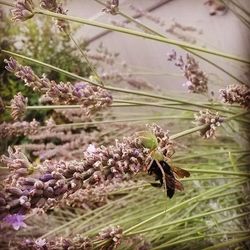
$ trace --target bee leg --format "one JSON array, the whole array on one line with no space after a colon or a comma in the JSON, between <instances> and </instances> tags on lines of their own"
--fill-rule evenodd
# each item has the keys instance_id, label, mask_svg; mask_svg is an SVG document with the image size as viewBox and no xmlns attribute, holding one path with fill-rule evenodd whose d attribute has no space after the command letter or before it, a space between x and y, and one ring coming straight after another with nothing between
<instances>
[{"instance_id":1,"label":"bee leg","mask_svg":"<svg viewBox=\"0 0 250 250\"><path fill-rule=\"evenodd\" d=\"M147 170L149 175L152 175L153 170L151 168L152 164L154 160L152 159L149 164L148 163Z\"/></svg>"}]
</instances>

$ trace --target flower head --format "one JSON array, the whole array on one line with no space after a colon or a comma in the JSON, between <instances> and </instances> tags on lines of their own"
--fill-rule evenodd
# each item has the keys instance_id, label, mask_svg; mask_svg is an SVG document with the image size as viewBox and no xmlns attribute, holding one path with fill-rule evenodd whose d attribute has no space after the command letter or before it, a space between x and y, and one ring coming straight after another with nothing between
<instances>
[{"instance_id":1,"label":"flower head","mask_svg":"<svg viewBox=\"0 0 250 250\"><path fill-rule=\"evenodd\" d=\"M206 0L204 4L209 6L209 14L212 16L218 14L222 15L226 13L227 12L227 8L225 4L224 5L223 1L219 0Z\"/></svg>"},{"instance_id":2,"label":"flower head","mask_svg":"<svg viewBox=\"0 0 250 250\"><path fill-rule=\"evenodd\" d=\"M21 92L20 92L16 95L15 95L11 101L11 115L15 121L23 117L28 102L28 98L23 96Z\"/></svg>"},{"instance_id":3,"label":"flower head","mask_svg":"<svg viewBox=\"0 0 250 250\"><path fill-rule=\"evenodd\" d=\"M15 230L19 230L20 228L24 228L28 226L24 223L25 216L20 214L11 214L13 215L8 215L5 217L4 217L3 221L8 224L12 226Z\"/></svg>"},{"instance_id":4,"label":"flower head","mask_svg":"<svg viewBox=\"0 0 250 250\"><path fill-rule=\"evenodd\" d=\"M15 21L25 21L33 17L34 15L34 5L32 0L18 0L16 3L16 4L15 8L11 10L12 18Z\"/></svg>"},{"instance_id":5,"label":"flower head","mask_svg":"<svg viewBox=\"0 0 250 250\"><path fill-rule=\"evenodd\" d=\"M110 248L111 246L115 248L116 247L121 243L121 239L123 235L123 231L121 227L120 229L120 226L113 226L102 230L99 234L99 238L103 240L111 240L110 245L111 243Z\"/></svg>"},{"instance_id":6,"label":"flower head","mask_svg":"<svg viewBox=\"0 0 250 250\"><path fill-rule=\"evenodd\" d=\"M185 62L182 56L177 57L176 51L174 50L173 49L172 53L168 54L168 60L171 61L175 61L175 65L180 68L183 72L187 80L183 85L186 86L189 92L198 94L207 93L208 89L207 83L208 79L205 73L199 68L199 64L198 63L191 55L187 54L186 55L186 60Z\"/></svg>"},{"instance_id":7,"label":"flower head","mask_svg":"<svg viewBox=\"0 0 250 250\"><path fill-rule=\"evenodd\" d=\"M64 10L62 6L62 4L58 4L56 0L41 0L40 5L43 8L50 11L61 14L65 15L67 14L67 10ZM56 24L58 28L62 31L68 31L70 27L69 28L69 24L66 20L62 19L56 19Z\"/></svg>"},{"instance_id":8,"label":"flower head","mask_svg":"<svg viewBox=\"0 0 250 250\"><path fill-rule=\"evenodd\" d=\"M86 151L88 152L86 153L92 154L96 152L96 148L93 144L89 144L89 145Z\"/></svg>"},{"instance_id":9,"label":"flower head","mask_svg":"<svg viewBox=\"0 0 250 250\"><path fill-rule=\"evenodd\" d=\"M222 89L219 91L223 102L231 104L236 103L240 104L243 108L250 109L250 87L249 87L245 85L230 85L225 88L227 89Z\"/></svg>"},{"instance_id":10,"label":"flower head","mask_svg":"<svg viewBox=\"0 0 250 250\"><path fill-rule=\"evenodd\" d=\"M58 6L57 1L58 0L41 0L40 2L40 6L45 9L50 11L55 12Z\"/></svg>"},{"instance_id":11,"label":"flower head","mask_svg":"<svg viewBox=\"0 0 250 250\"><path fill-rule=\"evenodd\" d=\"M195 122L194 122L197 126L206 125L208 126L200 131L200 135L204 138L207 139L213 137L215 137L215 133L216 127L220 126L221 124L224 120L218 113L219 112L214 113L208 110L201 110L203 111L199 111L199 113L194 115L195 117Z\"/></svg>"},{"instance_id":12,"label":"flower head","mask_svg":"<svg viewBox=\"0 0 250 250\"><path fill-rule=\"evenodd\" d=\"M118 14L119 10L119 0L110 0L106 1L106 7L102 10L103 12L108 13L114 15Z\"/></svg>"}]
</instances>

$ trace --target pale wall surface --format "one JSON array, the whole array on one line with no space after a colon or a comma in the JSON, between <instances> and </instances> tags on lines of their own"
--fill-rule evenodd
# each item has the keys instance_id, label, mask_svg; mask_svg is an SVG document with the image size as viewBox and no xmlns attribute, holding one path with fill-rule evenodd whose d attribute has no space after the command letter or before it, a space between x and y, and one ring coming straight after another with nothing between
<instances>
[{"instance_id":1,"label":"pale wall surface","mask_svg":"<svg viewBox=\"0 0 250 250\"><path fill-rule=\"evenodd\" d=\"M152 15L158 16L168 24L163 28L149 20L140 17L140 21L148 25L154 29L172 38L176 39L176 37L172 36L165 32L166 26L170 27L174 20L184 25L193 26L202 31L202 35L195 32L190 34L197 39L196 45L225 52L246 58L250 55L249 47L250 35L248 30L230 10L224 16L210 16L207 7L203 5L203 0L173 0L160 8L152 12ZM122 58L132 67L146 68L155 73L170 74L175 74L180 75L180 71L166 60L166 53L170 52L174 46L118 33L113 32L91 43L89 47L94 50L102 41L107 48L120 53ZM69 15L73 15L81 17L94 19L94 20L108 23L112 20L123 20L118 16L107 15L101 12L102 6L92 0L68 0ZM162 88L170 90L186 90L180 85L185 79L181 76L157 75L153 74L143 77L154 84L159 84ZM244 73L247 71L246 65L229 60L227 60L213 56L208 56L215 62L247 82L247 78ZM206 63L200 60L201 67L210 74L210 79L220 87L229 84L236 82L232 79ZM129 8L129 4L134 3L132 4L142 9L144 9L156 2L155 1L145 0L120 0L120 9L126 13L131 14L136 13ZM96 27L84 26L81 31L81 35L88 39L99 33L101 29ZM250 10L250 0L239 1L246 9ZM135 28L131 23L128 27ZM178 50L182 53L184 51Z\"/></svg>"}]
</instances>

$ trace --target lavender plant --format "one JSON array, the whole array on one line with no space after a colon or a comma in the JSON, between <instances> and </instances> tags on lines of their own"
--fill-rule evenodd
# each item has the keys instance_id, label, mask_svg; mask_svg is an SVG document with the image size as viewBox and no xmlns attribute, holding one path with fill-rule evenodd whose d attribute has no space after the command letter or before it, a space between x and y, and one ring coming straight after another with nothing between
<instances>
[{"instance_id":1,"label":"lavender plant","mask_svg":"<svg viewBox=\"0 0 250 250\"><path fill-rule=\"evenodd\" d=\"M201 102L200 96L207 93L211 83L207 81L210 72L204 73L199 67L199 63L191 54L198 55L199 59L211 64L231 77L239 84L243 81L205 57L199 56L198 51L243 63L249 64L249 60L193 45L171 40L123 12L123 5L117 1L97 2L105 5L104 13L116 17L121 16L129 22L137 25L143 32L98 22L92 20L70 16L63 5L57 1L44 1L34 4L32 0L19 0L14 4L0 0L0 4L11 6L13 19L25 25L29 18L31 22L39 15L53 17L61 32L69 38L85 60L93 75L88 78L22 54L5 49L1 51L5 57L6 69L26 84L31 90L41 95L40 105L28 105L26 98L20 93L13 97L12 101L2 104L0 110L6 109L16 121L24 117L24 121L5 122L0 125L0 137L9 144L8 151L1 156L0 177L2 181L0 195L0 226L4 236L0 238L2 248L17 249L127 249L192 249L195 243L199 249L217 249L248 246L250 238L248 225L249 209L249 174L246 167L249 161L249 149L242 146L235 137L245 138L249 132L248 89L246 85L232 85L219 91L222 102ZM71 28L72 21L95 26L180 47L189 52L178 57L175 52L169 57L184 74L189 92L197 94L178 98L170 93L158 93L154 84L145 84L125 76L126 67L117 68L116 56L106 51L101 58L84 52L78 43ZM35 65L46 67L77 81L62 81L56 77L36 74ZM33 121L22 115L29 110L32 114L35 109L41 110L46 109L50 110L51 119ZM100 74L89 59L104 60L102 72L106 72L105 63L115 68L116 72L112 75ZM109 80L127 82L128 86L143 90L127 89L123 86L109 85ZM158 125L154 123L145 129L145 123L150 120L165 120ZM15 58L23 59L33 66L22 66ZM158 189L163 183L170 201L162 190ZM15 138L17 143L8 143L7 137ZM210 8L217 1L207 1ZM228 127L233 130L234 135L228 134ZM145 109L149 116L141 116ZM177 189L181 191L171 198ZM84 119L84 114L92 117ZM25 140L19 141L20 135ZM223 103L235 104L230 106ZM150 176L153 172L155 179ZM164 115L167 108L168 115Z\"/></svg>"}]
</instances>

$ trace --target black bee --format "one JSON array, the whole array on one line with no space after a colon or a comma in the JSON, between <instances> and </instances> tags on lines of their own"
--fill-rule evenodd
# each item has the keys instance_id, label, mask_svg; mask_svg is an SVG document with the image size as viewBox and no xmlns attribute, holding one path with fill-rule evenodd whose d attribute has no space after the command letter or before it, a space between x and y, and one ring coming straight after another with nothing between
<instances>
[{"instance_id":1,"label":"black bee","mask_svg":"<svg viewBox=\"0 0 250 250\"><path fill-rule=\"evenodd\" d=\"M148 169L148 174L150 175L154 174L155 176L155 180L158 181L159 179L160 183L151 183L152 186L157 187L162 187L163 183L168 197L171 198L172 198L175 192L175 189L182 190L183 190L183 186L182 185L175 177L176 171L175 173L166 161L161 161L153 160L151 164ZM190 174L186 171L189 174L186 174L186 175Z\"/></svg>"}]
</instances>

